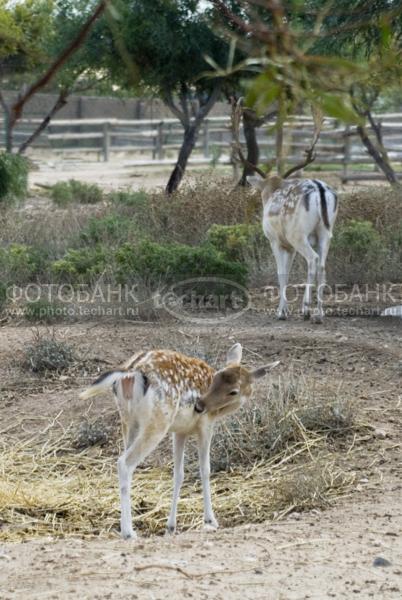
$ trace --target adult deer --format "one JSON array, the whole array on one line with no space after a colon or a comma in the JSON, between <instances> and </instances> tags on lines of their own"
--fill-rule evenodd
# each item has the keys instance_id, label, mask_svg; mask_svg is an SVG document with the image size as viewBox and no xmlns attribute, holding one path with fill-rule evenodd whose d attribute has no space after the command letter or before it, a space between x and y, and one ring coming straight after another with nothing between
<instances>
[{"instance_id":1,"label":"adult deer","mask_svg":"<svg viewBox=\"0 0 402 600\"><path fill-rule=\"evenodd\" d=\"M216 371L205 362L170 350L158 350L137 353L118 369L101 375L88 389L81 393L80 398L87 399L109 388L113 390L121 420L124 444L124 451L118 461L118 468L121 502L121 533L124 539L136 536L132 526L130 494L131 481L134 470L151 452L169 432L173 432L174 464L174 485L172 506L167 525L169 531L174 533L176 525L177 504L184 475L183 466L185 441L189 435L197 436L204 503L204 521L206 528L218 528L212 507L209 478L210 474L210 446L214 424L217 420L238 410L251 395L254 381L264 375L280 361L252 370L241 365L242 349L241 344L236 344L228 351L225 368Z\"/></svg>"},{"instance_id":2,"label":"adult deer","mask_svg":"<svg viewBox=\"0 0 402 600\"><path fill-rule=\"evenodd\" d=\"M323 319L323 304L322 299L325 283L325 267L338 207L336 194L328 185L319 180L314 179L288 178L315 160L314 150L319 137L323 119L321 115L314 114L315 128L312 142L304 161L288 170L284 175L267 177L258 167L251 165L259 175L246 178L250 184L261 191L263 206L263 217L262 224L264 233L269 240L276 261L280 292L280 301L278 311L278 319L287 319L288 311L286 293L291 267L297 251L306 261L308 272L303 300L302 311L305 319L310 318L313 285L317 285L317 308L313 316L315 322L321 323ZM240 160L245 163L241 150L238 132L241 110L241 105L239 101L233 108L232 117L232 125L234 132L234 144L237 148Z\"/></svg>"}]
</instances>

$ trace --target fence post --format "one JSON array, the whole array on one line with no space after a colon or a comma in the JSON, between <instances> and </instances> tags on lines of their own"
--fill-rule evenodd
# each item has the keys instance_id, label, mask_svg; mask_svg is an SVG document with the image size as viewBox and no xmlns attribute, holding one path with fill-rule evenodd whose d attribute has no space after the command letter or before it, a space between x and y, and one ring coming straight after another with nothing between
<instances>
[{"instance_id":1,"label":"fence post","mask_svg":"<svg viewBox=\"0 0 402 600\"><path fill-rule=\"evenodd\" d=\"M350 127L348 124L345 128L343 135L344 137L344 148L343 150L344 154L343 158L342 179L342 183L347 183L348 179L348 165L350 161L351 157L351 144Z\"/></svg>"},{"instance_id":2,"label":"fence post","mask_svg":"<svg viewBox=\"0 0 402 600\"><path fill-rule=\"evenodd\" d=\"M105 162L109 161L110 155L110 139L109 122L105 121L103 125L103 157Z\"/></svg>"},{"instance_id":3,"label":"fence post","mask_svg":"<svg viewBox=\"0 0 402 600\"><path fill-rule=\"evenodd\" d=\"M163 121L160 121L157 126L157 132L155 140L155 148L153 154L156 155L159 160L163 160L164 156L163 147L163 125L164 125Z\"/></svg>"},{"instance_id":4,"label":"fence post","mask_svg":"<svg viewBox=\"0 0 402 600\"><path fill-rule=\"evenodd\" d=\"M209 121L207 118L204 120L203 135L203 153L205 158L209 158Z\"/></svg>"}]
</instances>

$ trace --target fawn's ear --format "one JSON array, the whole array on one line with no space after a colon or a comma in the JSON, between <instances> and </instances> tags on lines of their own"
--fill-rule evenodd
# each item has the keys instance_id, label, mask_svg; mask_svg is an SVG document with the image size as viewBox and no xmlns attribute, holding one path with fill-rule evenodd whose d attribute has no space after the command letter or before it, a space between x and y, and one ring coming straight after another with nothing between
<instances>
[{"instance_id":1,"label":"fawn's ear","mask_svg":"<svg viewBox=\"0 0 402 600\"><path fill-rule=\"evenodd\" d=\"M281 361L276 361L274 362L269 364L262 367L260 367L251 372L251 376L253 380L259 379L265 376L270 370L274 368L281 363L279 362Z\"/></svg>"},{"instance_id":2,"label":"fawn's ear","mask_svg":"<svg viewBox=\"0 0 402 600\"><path fill-rule=\"evenodd\" d=\"M227 354L226 360L226 364L229 365L240 365L242 357L242 347L240 343L235 343L229 350Z\"/></svg>"}]
</instances>

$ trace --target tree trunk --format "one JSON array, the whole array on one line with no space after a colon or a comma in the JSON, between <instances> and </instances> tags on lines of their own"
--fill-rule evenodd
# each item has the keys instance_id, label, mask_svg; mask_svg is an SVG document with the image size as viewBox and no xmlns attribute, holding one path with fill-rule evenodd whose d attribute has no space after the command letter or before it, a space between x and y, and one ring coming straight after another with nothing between
<instances>
[{"instance_id":1,"label":"tree trunk","mask_svg":"<svg viewBox=\"0 0 402 600\"><path fill-rule=\"evenodd\" d=\"M178 188L183 177L187 164L189 158L193 150L197 140L201 122L190 125L187 129L185 129L183 141L176 164L170 177L166 187L166 193L169 195L175 192Z\"/></svg>"},{"instance_id":2,"label":"tree trunk","mask_svg":"<svg viewBox=\"0 0 402 600\"><path fill-rule=\"evenodd\" d=\"M184 83L179 96L180 104L180 108L174 101L171 90L165 90L163 97L165 103L182 124L184 129L184 136L178 159L165 189L167 195L174 193L177 189L183 177L187 164L189 158L193 150L197 140L200 127L214 105L220 95L222 82L218 80L206 101L205 101L198 95L199 105L197 110L191 104L190 100L191 96L190 91ZM191 120L190 113L193 117Z\"/></svg>"},{"instance_id":3,"label":"tree trunk","mask_svg":"<svg viewBox=\"0 0 402 600\"><path fill-rule=\"evenodd\" d=\"M366 128L362 126L358 126L357 130L363 143L370 155L381 170L384 174L389 183L394 187L401 188L401 183L398 179L397 175L390 164L388 160L384 149L382 152L379 150L368 136Z\"/></svg>"},{"instance_id":4,"label":"tree trunk","mask_svg":"<svg viewBox=\"0 0 402 600\"><path fill-rule=\"evenodd\" d=\"M247 150L247 162L258 167L259 157L259 149L256 134L256 129L259 124L259 121L253 111L247 110L243 110L243 130L245 138ZM243 173L237 185L245 187L247 184L247 175L254 175L254 169L252 169L250 165L246 164L243 169Z\"/></svg>"}]
</instances>

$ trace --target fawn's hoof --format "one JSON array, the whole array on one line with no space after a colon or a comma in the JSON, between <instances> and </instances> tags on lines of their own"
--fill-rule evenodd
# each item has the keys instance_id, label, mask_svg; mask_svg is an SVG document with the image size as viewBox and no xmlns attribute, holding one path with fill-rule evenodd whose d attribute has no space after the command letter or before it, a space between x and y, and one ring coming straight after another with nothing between
<instances>
[{"instance_id":1,"label":"fawn's hoof","mask_svg":"<svg viewBox=\"0 0 402 600\"><path fill-rule=\"evenodd\" d=\"M167 536L172 535L174 535L176 532L176 526L174 525L167 525L165 533Z\"/></svg>"},{"instance_id":2,"label":"fawn's hoof","mask_svg":"<svg viewBox=\"0 0 402 600\"><path fill-rule=\"evenodd\" d=\"M218 529L219 525L216 519L208 519L210 520L205 520L204 523L203 530L207 532L215 531Z\"/></svg>"},{"instance_id":3,"label":"fawn's hoof","mask_svg":"<svg viewBox=\"0 0 402 600\"><path fill-rule=\"evenodd\" d=\"M125 540L134 540L138 538L137 533L133 530L125 532L121 532L121 537Z\"/></svg>"}]
</instances>

